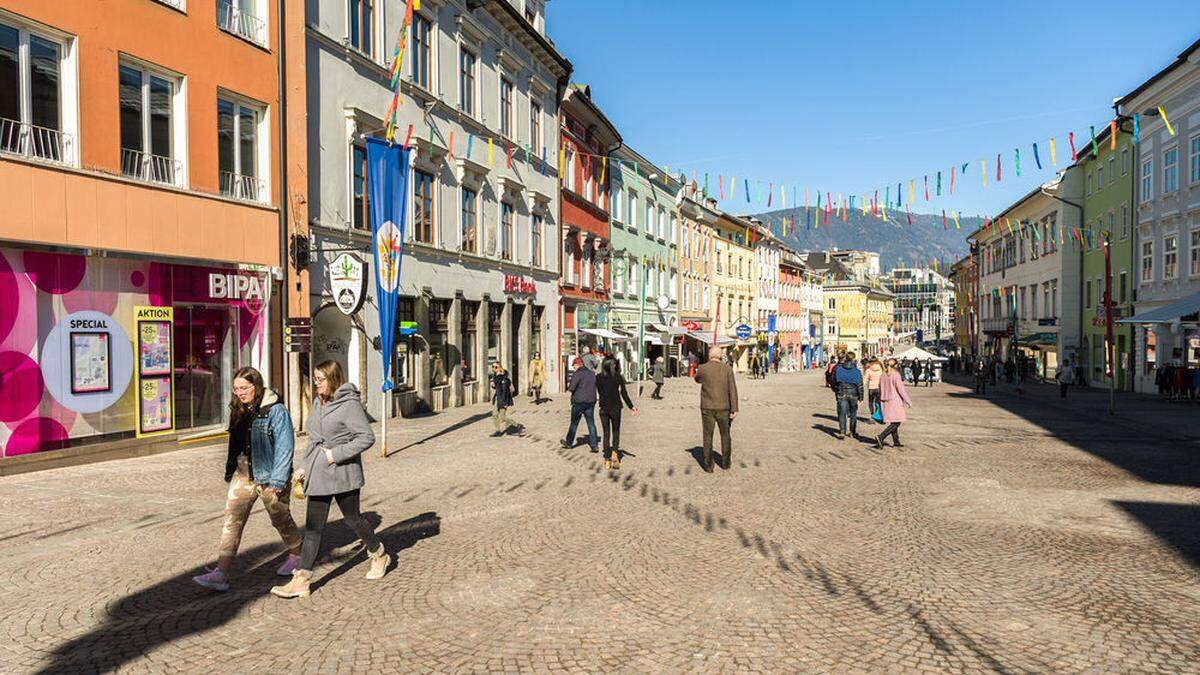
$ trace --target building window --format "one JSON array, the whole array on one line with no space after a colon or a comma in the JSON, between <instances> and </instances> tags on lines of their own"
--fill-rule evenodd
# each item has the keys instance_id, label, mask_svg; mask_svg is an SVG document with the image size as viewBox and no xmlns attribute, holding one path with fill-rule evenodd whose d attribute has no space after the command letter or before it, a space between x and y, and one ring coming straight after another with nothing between
<instances>
[{"instance_id":1,"label":"building window","mask_svg":"<svg viewBox=\"0 0 1200 675\"><path fill-rule=\"evenodd\" d=\"M1128 174L1130 163L1130 157L1129 148L1124 148L1121 153L1121 175L1123 176Z\"/></svg>"},{"instance_id":2,"label":"building window","mask_svg":"<svg viewBox=\"0 0 1200 675\"><path fill-rule=\"evenodd\" d=\"M1163 153L1164 166L1163 169L1163 194L1166 195L1175 192L1178 187L1178 148L1173 148Z\"/></svg>"},{"instance_id":3,"label":"building window","mask_svg":"<svg viewBox=\"0 0 1200 675\"><path fill-rule=\"evenodd\" d=\"M1104 169L1103 165L1097 167L1096 191L1099 191L1103 189L1105 183L1104 178Z\"/></svg>"},{"instance_id":4,"label":"building window","mask_svg":"<svg viewBox=\"0 0 1200 675\"><path fill-rule=\"evenodd\" d=\"M461 192L461 228L462 251L473 254L477 252L477 226L478 222L477 213L478 196L475 191L464 187Z\"/></svg>"},{"instance_id":5,"label":"building window","mask_svg":"<svg viewBox=\"0 0 1200 675\"><path fill-rule=\"evenodd\" d=\"M529 130L530 136L530 144L534 155L540 158L544 151L544 146L541 129L542 108L540 104L532 101L532 94L531 96Z\"/></svg>"},{"instance_id":6,"label":"building window","mask_svg":"<svg viewBox=\"0 0 1200 675\"><path fill-rule=\"evenodd\" d=\"M1119 274L1119 293L1120 303L1124 304L1127 300L1127 279L1128 275L1125 270L1121 270Z\"/></svg>"},{"instance_id":7,"label":"building window","mask_svg":"<svg viewBox=\"0 0 1200 675\"><path fill-rule=\"evenodd\" d=\"M413 83L425 89L431 89L430 77L432 68L431 64L433 36L431 22L421 14L414 12L412 27L412 79Z\"/></svg>"},{"instance_id":8,"label":"building window","mask_svg":"<svg viewBox=\"0 0 1200 675\"><path fill-rule=\"evenodd\" d=\"M1087 175L1087 194L1090 195L1094 192L1093 191L1094 175L1090 172Z\"/></svg>"},{"instance_id":9,"label":"building window","mask_svg":"<svg viewBox=\"0 0 1200 675\"><path fill-rule=\"evenodd\" d=\"M582 252L581 263L581 288L588 289L592 284L592 261L594 250L592 243L590 239L585 239L586 244Z\"/></svg>"},{"instance_id":10,"label":"building window","mask_svg":"<svg viewBox=\"0 0 1200 675\"><path fill-rule=\"evenodd\" d=\"M665 211L660 207L657 213L657 236L661 239L666 239L667 221Z\"/></svg>"},{"instance_id":11,"label":"building window","mask_svg":"<svg viewBox=\"0 0 1200 675\"><path fill-rule=\"evenodd\" d=\"M1085 282L1085 308L1092 308L1092 282L1090 279Z\"/></svg>"},{"instance_id":12,"label":"building window","mask_svg":"<svg viewBox=\"0 0 1200 675\"><path fill-rule=\"evenodd\" d=\"M262 46L267 44L267 36L266 23L260 16L259 0L217 0L216 7L216 18L217 24L220 29L233 34Z\"/></svg>"},{"instance_id":13,"label":"building window","mask_svg":"<svg viewBox=\"0 0 1200 675\"><path fill-rule=\"evenodd\" d=\"M435 203L434 178L432 174L419 170L414 170L413 181L413 230L412 237L415 241L432 245L434 234Z\"/></svg>"},{"instance_id":14,"label":"building window","mask_svg":"<svg viewBox=\"0 0 1200 675\"><path fill-rule=\"evenodd\" d=\"M260 144L265 143L265 138L260 138L259 127L263 117L262 112L242 102L219 97L217 101L219 190L222 195L252 201L266 201L268 196L265 182L260 175L258 160L266 154L259 152Z\"/></svg>"},{"instance_id":15,"label":"building window","mask_svg":"<svg viewBox=\"0 0 1200 675\"><path fill-rule=\"evenodd\" d=\"M1189 274L1192 276L1200 275L1200 229L1193 229L1190 233L1190 267Z\"/></svg>"},{"instance_id":16,"label":"building window","mask_svg":"<svg viewBox=\"0 0 1200 675\"><path fill-rule=\"evenodd\" d=\"M374 50L373 46L374 38L373 24L374 18L374 0L348 0L349 6L349 39L351 46L369 57L374 57Z\"/></svg>"},{"instance_id":17,"label":"building window","mask_svg":"<svg viewBox=\"0 0 1200 675\"><path fill-rule=\"evenodd\" d=\"M654 210L649 196L644 203L644 210L643 227L646 233L652 235L654 234L655 227L654 222Z\"/></svg>"},{"instance_id":18,"label":"building window","mask_svg":"<svg viewBox=\"0 0 1200 675\"><path fill-rule=\"evenodd\" d=\"M638 197L637 193L632 190L628 191L628 205L627 214L630 227L636 230L638 226L637 219L637 207Z\"/></svg>"},{"instance_id":19,"label":"building window","mask_svg":"<svg viewBox=\"0 0 1200 675\"><path fill-rule=\"evenodd\" d=\"M500 99L499 103L500 111L500 130L502 135L511 138L513 137L513 84L506 78L501 77L500 80Z\"/></svg>"},{"instance_id":20,"label":"building window","mask_svg":"<svg viewBox=\"0 0 1200 675\"><path fill-rule=\"evenodd\" d=\"M460 72L459 110L472 117L476 114L475 98L477 58L475 54L464 47L460 52L459 68Z\"/></svg>"},{"instance_id":21,"label":"building window","mask_svg":"<svg viewBox=\"0 0 1200 675\"><path fill-rule=\"evenodd\" d=\"M429 302L429 325L428 340L432 360L431 369L431 385L436 386L443 386L447 384L452 365L450 360L451 352L449 341L449 318L451 313L452 301L443 299L434 299Z\"/></svg>"},{"instance_id":22,"label":"building window","mask_svg":"<svg viewBox=\"0 0 1200 675\"><path fill-rule=\"evenodd\" d=\"M1173 235L1164 236L1164 242L1163 253L1164 257L1163 274L1163 279L1175 279L1177 275L1177 236Z\"/></svg>"},{"instance_id":23,"label":"building window","mask_svg":"<svg viewBox=\"0 0 1200 675\"><path fill-rule=\"evenodd\" d=\"M1141 280L1142 283L1150 283L1153 279L1153 241L1147 241L1142 243Z\"/></svg>"},{"instance_id":24,"label":"building window","mask_svg":"<svg viewBox=\"0 0 1200 675\"><path fill-rule=\"evenodd\" d=\"M564 157L564 169L566 173L564 177L564 182L567 189L572 191L576 191L575 150L569 146L565 148Z\"/></svg>"},{"instance_id":25,"label":"building window","mask_svg":"<svg viewBox=\"0 0 1200 675\"><path fill-rule=\"evenodd\" d=\"M563 273L566 285L573 285L575 281L575 270L578 258L577 253L578 244L576 235L568 235L566 242L566 253L564 257L564 263L565 267Z\"/></svg>"},{"instance_id":26,"label":"building window","mask_svg":"<svg viewBox=\"0 0 1200 675\"><path fill-rule=\"evenodd\" d=\"M462 378L465 383L475 380L474 364L478 354L477 326L479 307L479 302L467 301L463 300L460 305L461 343L461 358Z\"/></svg>"},{"instance_id":27,"label":"building window","mask_svg":"<svg viewBox=\"0 0 1200 675\"><path fill-rule=\"evenodd\" d=\"M1190 142L1189 181L1192 184L1200 182L1200 133L1191 138Z\"/></svg>"},{"instance_id":28,"label":"building window","mask_svg":"<svg viewBox=\"0 0 1200 675\"><path fill-rule=\"evenodd\" d=\"M1141 178L1141 186L1140 203L1147 203L1153 198L1153 161L1149 159L1142 163Z\"/></svg>"},{"instance_id":29,"label":"building window","mask_svg":"<svg viewBox=\"0 0 1200 675\"><path fill-rule=\"evenodd\" d=\"M669 217L669 233L668 242L673 245L676 244L677 218L675 213L671 213Z\"/></svg>"},{"instance_id":30,"label":"building window","mask_svg":"<svg viewBox=\"0 0 1200 675\"><path fill-rule=\"evenodd\" d=\"M543 245L542 241L543 219L541 215L537 214L532 214L530 221L530 239L531 255L530 262L533 267L540 267L542 264L542 251Z\"/></svg>"},{"instance_id":31,"label":"building window","mask_svg":"<svg viewBox=\"0 0 1200 675\"><path fill-rule=\"evenodd\" d=\"M507 202L501 202L501 219L500 236L501 260L513 260L513 229L514 209L512 205Z\"/></svg>"},{"instance_id":32,"label":"building window","mask_svg":"<svg viewBox=\"0 0 1200 675\"><path fill-rule=\"evenodd\" d=\"M1123 203L1121 206L1120 236L1121 240L1127 238L1129 233L1128 205Z\"/></svg>"},{"instance_id":33,"label":"building window","mask_svg":"<svg viewBox=\"0 0 1200 675\"><path fill-rule=\"evenodd\" d=\"M1116 167L1116 155L1110 155L1108 159L1108 167L1109 181L1110 183L1115 182L1117 178Z\"/></svg>"},{"instance_id":34,"label":"building window","mask_svg":"<svg viewBox=\"0 0 1200 675\"><path fill-rule=\"evenodd\" d=\"M368 185L366 177L367 173L367 157L365 145L360 144L353 144L351 162L352 168L353 211L352 224L355 229L365 230L369 228L369 202Z\"/></svg>"},{"instance_id":35,"label":"building window","mask_svg":"<svg viewBox=\"0 0 1200 675\"><path fill-rule=\"evenodd\" d=\"M182 176L182 166L174 157L172 136L175 83L163 76L133 65L121 64L119 68L119 87L121 170L123 175L141 180L177 186ZM250 160L254 159L253 146L251 142Z\"/></svg>"},{"instance_id":36,"label":"building window","mask_svg":"<svg viewBox=\"0 0 1200 675\"><path fill-rule=\"evenodd\" d=\"M0 22L0 152L58 162L74 162L74 154L72 130L65 122L74 108L66 93L74 90L74 80L62 81L64 71L70 77L74 70L68 65L64 67L68 48L66 44L15 25Z\"/></svg>"},{"instance_id":37,"label":"building window","mask_svg":"<svg viewBox=\"0 0 1200 675\"><path fill-rule=\"evenodd\" d=\"M502 332L504 303L488 303L488 340L487 359L489 363L501 362L501 338Z\"/></svg>"}]
</instances>

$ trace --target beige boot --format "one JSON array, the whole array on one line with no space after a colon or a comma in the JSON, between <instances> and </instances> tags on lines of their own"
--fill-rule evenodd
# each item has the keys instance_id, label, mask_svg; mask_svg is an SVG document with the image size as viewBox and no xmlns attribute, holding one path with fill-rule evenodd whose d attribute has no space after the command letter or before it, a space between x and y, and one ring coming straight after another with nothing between
<instances>
[{"instance_id":1,"label":"beige boot","mask_svg":"<svg viewBox=\"0 0 1200 675\"><path fill-rule=\"evenodd\" d=\"M374 580L381 579L385 574L391 562L391 556L387 554L382 543L375 552L367 553L370 560L370 568L365 577L368 580Z\"/></svg>"},{"instance_id":2,"label":"beige boot","mask_svg":"<svg viewBox=\"0 0 1200 675\"><path fill-rule=\"evenodd\" d=\"M292 579L286 585L273 587L271 593L282 598L308 597L310 593L309 587L313 573L305 570L297 569L293 572Z\"/></svg>"}]
</instances>

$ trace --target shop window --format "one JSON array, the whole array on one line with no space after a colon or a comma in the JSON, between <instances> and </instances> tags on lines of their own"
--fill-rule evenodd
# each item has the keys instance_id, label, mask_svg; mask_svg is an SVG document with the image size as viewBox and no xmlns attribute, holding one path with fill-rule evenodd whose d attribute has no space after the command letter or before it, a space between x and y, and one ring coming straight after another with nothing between
<instances>
[{"instance_id":1,"label":"shop window","mask_svg":"<svg viewBox=\"0 0 1200 675\"><path fill-rule=\"evenodd\" d=\"M504 303L488 303L488 333L487 358L489 363L496 363L501 361L501 348L502 322Z\"/></svg>"},{"instance_id":2,"label":"shop window","mask_svg":"<svg viewBox=\"0 0 1200 675\"><path fill-rule=\"evenodd\" d=\"M1142 328L1144 346L1145 344L1144 357L1145 369L1143 374L1148 375L1154 372L1156 365L1156 335L1153 329Z\"/></svg>"},{"instance_id":3,"label":"shop window","mask_svg":"<svg viewBox=\"0 0 1200 675\"><path fill-rule=\"evenodd\" d=\"M451 364L457 359L457 355L451 353L452 348L449 342L449 318L451 306L451 300L435 299L430 302L429 318L430 326L428 337L431 355L431 382L433 386L442 386L447 384Z\"/></svg>"},{"instance_id":4,"label":"shop window","mask_svg":"<svg viewBox=\"0 0 1200 675\"><path fill-rule=\"evenodd\" d=\"M530 345L530 355L540 354L542 350L543 327L545 308L541 306L534 305L532 308L533 313L531 322Z\"/></svg>"},{"instance_id":5,"label":"shop window","mask_svg":"<svg viewBox=\"0 0 1200 675\"><path fill-rule=\"evenodd\" d=\"M183 177L182 164L176 158L173 130L174 101L177 88L177 81L163 73L133 63L122 63L119 67L119 102L121 169L123 175L145 181L178 186Z\"/></svg>"},{"instance_id":6,"label":"shop window","mask_svg":"<svg viewBox=\"0 0 1200 675\"><path fill-rule=\"evenodd\" d=\"M74 163L74 104L75 92L74 67L70 40L51 35L33 26L23 25L5 15L0 21L0 152L56 162Z\"/></svg>"},{"instance_id":7,"label":"shop window","mask_svg":"<svg viewBox=\"0 0 1200 675\"><path fill-rule=\"evenodd\" d=\"M476 376L474 369L477 356L477 317L479 309L479 302L461 301L461 319L462 333L461 337L462 351L461 359L462 365L462 376L464 382L474 381Z\"/></svg>"},{"instance_id":8,"label":"shop window","mask_svg":"<svg viewBox=\"0 0 1200 675\"><path fill-rule=\"evenodd\" d=\"M398 354L393 361L393 381L398 389L405 390L412 390L415 385L413 374L417 372L418 349L421 340L406 336L399 337L397 341L403 341L407 349L402 356ZM415 321L415 298L407 296L398 297L396 318L398 322L410 322Z\"/></svg>"},{"instance_id":9,"label":"shop window","mask_svg":"<svg viewBox=\"0 0 1200 675\"><path fill-rule=\"evenodd\" d=\"M260 133L264 117L261 109L247 102L231 97L218 97L217 103L218 147L218 179L220 193L224 196L251 201L266 202L269 197L266 181L265 161L269 160L269 154L261 150L262 144L266 143L266 133Z\"/></svg>"}]
</instances>

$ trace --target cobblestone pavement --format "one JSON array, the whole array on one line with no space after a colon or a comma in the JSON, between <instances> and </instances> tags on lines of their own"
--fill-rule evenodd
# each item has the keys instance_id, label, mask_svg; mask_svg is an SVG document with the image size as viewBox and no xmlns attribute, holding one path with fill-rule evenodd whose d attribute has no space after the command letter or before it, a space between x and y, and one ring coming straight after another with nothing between
<instances>
[{"instance_id":1,"label":"cobblestone pavement","mask_svg":"<svg viewBox=\"0 0 1200 675\"><path fill-rule=\"evenodd\" d=\"M694 458L700 435L695 384L670 380L664 402L642 398L641 416L625 419L626 456L621 472L606 473L586 447L561 450L566 399L535 407L522 397L512 415L527 426L523 434L494 440L487 408L475 407L401 422L390 459L368 458L364 503L399 562L383 581L366 582L364 558L339 518L326 534L335 548L321 563L313 597L285 602L268 595L282 551L261 506L250 518L230 593L206 592L188 579L215 556L223 499L223 448L207 448L0 479L0 670L7 672L128 671L132 672L555 671L808 671L1196 672L1200 667L1200 458L1195 447L1032 398L1003 394L984 400L953 384L911 390L916 402L898 450L833 439L832 397L815 372L740 382L743 410L734 425L734 467L706 476Z\"/></svg>"}]
</instances>

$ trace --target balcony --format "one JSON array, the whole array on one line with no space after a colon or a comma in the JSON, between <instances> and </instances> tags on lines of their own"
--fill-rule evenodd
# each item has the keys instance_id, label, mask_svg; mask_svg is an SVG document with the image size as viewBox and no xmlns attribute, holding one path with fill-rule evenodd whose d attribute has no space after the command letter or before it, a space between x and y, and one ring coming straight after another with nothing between
<instances>
[{"instance_id":1,"label":"balcony","mask_svg":"<svg viewBox=\"0 0 1200 675\"><path fill-rule=\"evenodd\" d=\"M72 136L59 130L29 124L5 118L0 118L0 153L60 164L71 164L74 160L74 141Z\"/></svg>"},{"instance_id":2,"label":"balcony","mask_svg":"<svg viewBox=\"0 0 1200 675\"><path fill-rule=\"evenodd\" d=\"M124 176L152 183L174 186L179 186L183 174L182 163L169 157L154 155L126 148L121 150L121 171Z\"/></svg>"},{"instance_id":3,"label":"balcony","mask_svg":"<svg viewBox=\"0 0 1200 675\"><path fill-rule=\"evenodd\" d=\"M232 0L217 0L217 15L216 20L219 28L260 46L266 46L266 25L264 21L255 15L247 12L234 5Z\"/></svg>"},{"instance_id":4,"label":"balcony","mask_svg":"<svg viewBox=\"0 0 1200 675\"><path fill-rule=\"evenodd\" d=\"M253 202L264 202L267 190L265 182L253 176L247 176L230 172L219 172L219 191L222 196Z\"/></svg>"}]
</instances>

